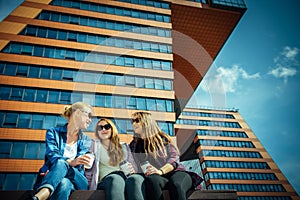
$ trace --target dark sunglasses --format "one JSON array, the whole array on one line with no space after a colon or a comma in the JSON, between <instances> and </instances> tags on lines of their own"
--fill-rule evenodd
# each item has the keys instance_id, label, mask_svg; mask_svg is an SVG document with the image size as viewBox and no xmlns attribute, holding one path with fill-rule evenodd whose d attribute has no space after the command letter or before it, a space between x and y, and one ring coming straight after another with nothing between
<instances>
[{"instance_id":1,"label":"dark sunglasses","mask_svg":"<svg viewBox=\"0 0 300 200\"><path fill-rule=\"evenodd\" d=\"M104 126L98 125L97 128L98 132L99 130L103 130L104 127L105 130L109 130L111 127L111 125L109 124L105 124Z\"/></svg>"},{"instance_id":2,"label":"dark sunglasses","mask_svg":"<svg viewBox=\"0 0 300 200\"><path fill-rule=\"evenodd\" d=\"M131 119L131 122L134 123L134 122L139 123L140 121L140 119L138 118L134 118L136 119Z\"/></svg>"}]
</instances>

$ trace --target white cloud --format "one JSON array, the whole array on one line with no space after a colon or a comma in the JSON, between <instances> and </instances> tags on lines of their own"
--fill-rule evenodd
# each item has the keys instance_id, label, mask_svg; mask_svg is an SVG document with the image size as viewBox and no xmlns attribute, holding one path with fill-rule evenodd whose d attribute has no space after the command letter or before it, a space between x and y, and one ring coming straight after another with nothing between
<instances>
[{"instance_id":1,"label":"white cloud","mask_svg":"<svg viewBox=\"0 0 300 200\"><path fill-rule=\"evenodd\" d=\"M219 93L223 92L224 93L229 92L234 93L236 90L239 83L239 80L245 79L246 80L260 78L260 74L258 73L252 74L248 74L244 69L237 65L233 65L231 68L219 67L215 70L212 72L206 75L204 81L206 85L202 84L202 88L204 91L208 91L212 92L214 91Z\"/></svg>"},{"instance_id":2,"label":"white cloud","mask_svg":"<svg viewBox=\"0 0 300 200\"><path fill-rule=\"evenodd\" d=\"M279 66L278 67L269 71L268 74L270 74L277 78L283 78L286 84L288 77L291 77L297 74L297 70L294 68L290 68Z\"/></svg>"},{"instance_id":3,"label":"white cloud","mask_svg":"<svg viewBox=\"0 0 300 200\"><path fill-rule=\"evenodd\" d=\"M285 83L287 83L289 77L295 76L297 73L297 69L295 68L299 65L298 62L297 58L299 51L299 49L295 47L292 48L288 46L285 46L279 56L275 57L274 59L275 67L268 72L268 74L273 76L276 78L283 78Z\"/></svg>"},{"instance_id":4,"label":"white cloud","mask_svg":"<svg viewBox=\"0 0 300 200\"><path fill-rule=\"evenodd\" d=\"M288 46L287 46L285 47L284 47L282 52L281 55L282 55L288 59L292 60L295 59L296 56L298 55L299 49L295 47L293 48L292 48Z\"/></svg>"}]
</instances>

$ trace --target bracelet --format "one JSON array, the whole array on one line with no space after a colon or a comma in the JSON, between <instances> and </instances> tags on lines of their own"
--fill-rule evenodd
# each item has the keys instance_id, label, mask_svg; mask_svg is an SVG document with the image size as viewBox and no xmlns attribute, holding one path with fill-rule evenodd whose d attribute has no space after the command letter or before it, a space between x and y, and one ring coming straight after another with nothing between
<instances>
[{"instance_id":1,"label":"bracelet","mask_svg":"<svg viewBox=\"0 0 300 200\"><path fill-rule=\"evenodd\" d=\"M162 175L164 175L164 173L162 169L158 169L162 172Z\"/></svg>"}]
</instances>

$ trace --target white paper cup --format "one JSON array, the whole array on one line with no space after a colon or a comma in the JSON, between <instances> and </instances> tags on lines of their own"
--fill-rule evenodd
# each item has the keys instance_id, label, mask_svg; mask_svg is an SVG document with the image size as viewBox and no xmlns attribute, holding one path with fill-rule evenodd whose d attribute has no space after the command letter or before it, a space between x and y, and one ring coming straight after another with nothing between
<instances>
[{"instance_id":1,"label":"white paper cup","mask_svg":"<svg viewBox=\"0 0 300 200\"><path fill-rule=\"evenodd\" d=\"M88 164L87 164L83 166L87 169L90 169L92 167L95 157L95 155L91 153L88 153L84 155L89 156L90 160Z\"/></svg>"},{"instance_id":2,"label":"white paper cup","mask_svg":"<svg viewBox=\"0 0 300 200\"><path fill-rule=\"evenodd\" d=\"M147 171L147 167L151 164L147 161L143 162L141 165L141 170L142 168L144 175Z\"/></svg>"},{"instance_id":3,"label":"white paper cup","mask_svg":"<svg viewBox=\"0 0 300 200\"><path fill-rule=\"evenodd\" d=\"M121 171L123 171L126 176L129 176L131 172L130 173L129 167L129 163L125 161L121 163L120 162L120 167Z\"/></svg>"}]
</instances>

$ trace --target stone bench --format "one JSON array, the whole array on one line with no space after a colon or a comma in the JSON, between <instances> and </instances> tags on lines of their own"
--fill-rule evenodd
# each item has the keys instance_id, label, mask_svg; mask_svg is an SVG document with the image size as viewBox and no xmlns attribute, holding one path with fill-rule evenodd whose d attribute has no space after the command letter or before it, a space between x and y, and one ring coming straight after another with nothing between
<instances>
[{"instance_id":1,"label":"stone bench","mask_svg":"<svg viewBox=\"0 0 300 200\"><path fill-rule=\"evenodd\" d=\"M232 190L198 190L196 191L191 191L188 195L188 199L191 200L217 200L215 199L224 200L235 200L237 199L237 195L236 191ZM85 190L77 190L72 193L72 194L69 200L96 200L105 199L105 195L103 190L97 190L93 191ZM0 199L3 200L25 200L26 196L33 193L33 191L29 190L25 191L0 191ZM170 200L169 195L167 190L165 190L164 193L165 200Z\"/></svg>"}]
</instances>

